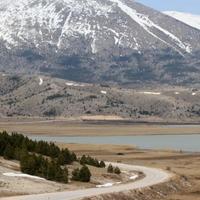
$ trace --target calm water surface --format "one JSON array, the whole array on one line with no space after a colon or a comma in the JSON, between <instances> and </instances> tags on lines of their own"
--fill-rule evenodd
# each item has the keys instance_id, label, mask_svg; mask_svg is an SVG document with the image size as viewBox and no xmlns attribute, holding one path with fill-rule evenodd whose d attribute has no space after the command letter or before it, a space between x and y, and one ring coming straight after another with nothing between
<instances>
[{"instance_id":1,"label":"calm water surface","mask_svg":"<svg viewBox=\"0 0 200 200\"><path fill-rule=\"evenodd\" d=\"M55 142L70 143L91 144L108 144L127 145L131 145L139 147L137 148L148 149L163 149L178 150L187 151L200 152L200 135L195 134L197 135L162 135L140 136L98 136L86 137L53 136L29 136L33 139L39 140L43 140Z\"/></svg>"}]
</instances>

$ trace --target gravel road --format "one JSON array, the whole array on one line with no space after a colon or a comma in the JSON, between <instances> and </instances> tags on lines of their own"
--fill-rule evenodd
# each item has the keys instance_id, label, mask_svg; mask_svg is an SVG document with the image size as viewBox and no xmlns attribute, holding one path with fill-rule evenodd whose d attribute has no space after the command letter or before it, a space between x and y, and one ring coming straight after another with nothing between
<instances>
[{"instance_id":1,"label":"gravel road","mask_svg":"<svg viewBox=\"0 0 200 200\"><path fill-rule=\"evenodd\" d=\"M120 192L148 187L154 185L168 181L171 177L173 175L171 175L165 171L160 169L152 168L142 166L138 166L119 163L112 163L113 166L118 166L121 170L130 171L139 171L143 173L144 173L145 177L142 179L137 181L124 184L117 185L112 187L102 188L93 188L80 190L72 191L49 193L33 195L19 196L3 198L0 198L2 200L79 200L85 197L90 197L105 194L111 193Z\"/></svg>"}]
</instances>

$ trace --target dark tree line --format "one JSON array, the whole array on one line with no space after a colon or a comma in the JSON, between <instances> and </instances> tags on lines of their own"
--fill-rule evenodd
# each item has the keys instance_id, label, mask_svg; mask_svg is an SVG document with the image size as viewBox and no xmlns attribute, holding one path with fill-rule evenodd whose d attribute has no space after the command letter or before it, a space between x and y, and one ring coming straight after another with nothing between
<instances>
[{"instance_id":1,"label":"dark tree line","mask_svg":"<svg viewBox=\"0 0 200 200\"><path fill-rule=\"evenodd\" d=\"M20 134L14 133L10 135L5 131L0 134L0 156L2 156L6 159L12 159L19 160L20 162L21 171L28 174L33 175L39 176L47 179L48 180L52 180L60 182L67 183L68 181L68 170L64 165L70 164L77 160L76 154L73 152L71 152L67 149L61 149L53 143L48 143L44 141L34 141Z\"/></svg>"},{"instance_id":2,"label":"dark tree line","mask_svg":"<svg viewBox=\"0 0 200 200\"><path fill-rule=\"evenodd\" d=\"M119 175L120 173L121 175L121 169L120 171L119 167L113 167L112 164L110 164L107 169L107 172L110 173L114 173Z\"/></svg>"},{"instance_id":3,"label":"dark tree line","mask_svg":"<svg viewBox=\"0 0 200 200\"><path fill-rule=\"evenodd\" d=\"M21 171L24 173L31 174L29 175L34 175L45 178L45 179L55 181L64 183L68 183L68 169L65 167L61 167L58 163L53 160L49 160L44 158L40 155L38 156L35 154L30 154L26 152L22 152L21 158L20 161Z\"/></svg>"},{"instance_id":4,"label":"dark tree line","mask_svg":"<svg viewBox=\"0 0 200 200\"><path fill-rule=\"evenodd\" d=\"M83 155L82 157L78 159L75 153L70 151L66 148L65 149L61 149L53 143L49 143L44 141L34 141L23 135L15 133L9 134L5 131L0 133L0 156L2 156L6 159L12 159L20 161L21 172L37 176L45 178L45 179L64 183L68 183L68 170L65 166L71 164L75 161L79 161L82 166L80 169L78 168L72 171L72 180L85 182L89 182L91 177L91 173L89 169L86 165L89 165L100 168L106 168L104 161L99 161L93 157ZM112 173L121 174L119 168L114 168L110 165L108 172Z\"/></svg>"},{"instance_id":5,"label":"dark tree line","mask_svg":"<svg viewBox=\"0 0 200 200\"><path fill-rule=\"evenodd\" d=\"M89 165L100 168L105 168L106 166L104 162L105 161L99 161L96 159L89 156L87 156L83 155L80 159L80 164L83 165Z\"/></svg>"},{"instance_id":6,"label":"dark tree line","mask_svg":"<svg viewBox=\"0 0 200 200\"><path fill-rule=\"evenodd\" d=\"M15 159L19 160L19 156L18 154L21 150L25 150L30 153L34 153L49 157L56 160L56 162L60 165L65 165L70 164L75 161L77 160L76 154L74 152L70 152L67 148L65 149L61 149L53 143L49 143L44 141L34 141L20 134L14 133L13 132L10 136L7 132L3 131L5 132L0 133L0 155L5 157L7 159Z\"/></svg>"}]
</instances>

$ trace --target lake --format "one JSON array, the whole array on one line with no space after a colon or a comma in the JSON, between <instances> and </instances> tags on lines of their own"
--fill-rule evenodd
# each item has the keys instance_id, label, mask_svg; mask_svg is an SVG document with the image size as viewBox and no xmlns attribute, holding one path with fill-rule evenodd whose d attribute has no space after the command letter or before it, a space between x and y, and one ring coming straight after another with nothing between
<instances>
[{"instance_id":1,"label":"lake","mask_svg":"<svg viewBox=\"0 0 200 200\"><path fill-rule=\"evenodd\" d=\"M129 136L89 136L80 137L62 136L28 136L31 138L37 140L42 140L55 142L68 143L92 144L104 144L125 145L130 145L135 146L142 149L162 149L184 151L196 152L200 152L200 135L196 134L194 135L157 135Z\"/></svg>"}]
</instances>

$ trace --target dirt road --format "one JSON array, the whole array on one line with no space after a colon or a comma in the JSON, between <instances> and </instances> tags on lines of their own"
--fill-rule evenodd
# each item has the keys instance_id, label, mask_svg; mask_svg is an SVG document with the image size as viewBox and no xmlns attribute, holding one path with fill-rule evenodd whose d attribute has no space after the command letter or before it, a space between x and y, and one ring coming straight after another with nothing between
<instances>
[{"instance_id":1,"label":"dirt road","mask_svg":"<svg viewBox=\"0 0 200 200\"><path fill-rule=\"evenodd\" d=\"M133 182L105 188L93 188L81 190L71 191L52 193L41 194L33 195L19 196L4 198L0 198L2 200L76 200L81 199L85 197L90 197L105 194L112 193L121 192L129 190L139 189L147 187L167 181L171 178L172 175L160 169L138 166L131 165L119 163L113 163L112 162L113 166L119 166L121 170L130 171L138 171L142 172L145 176L143 179Z\"/></svg>"}]
</instances>

